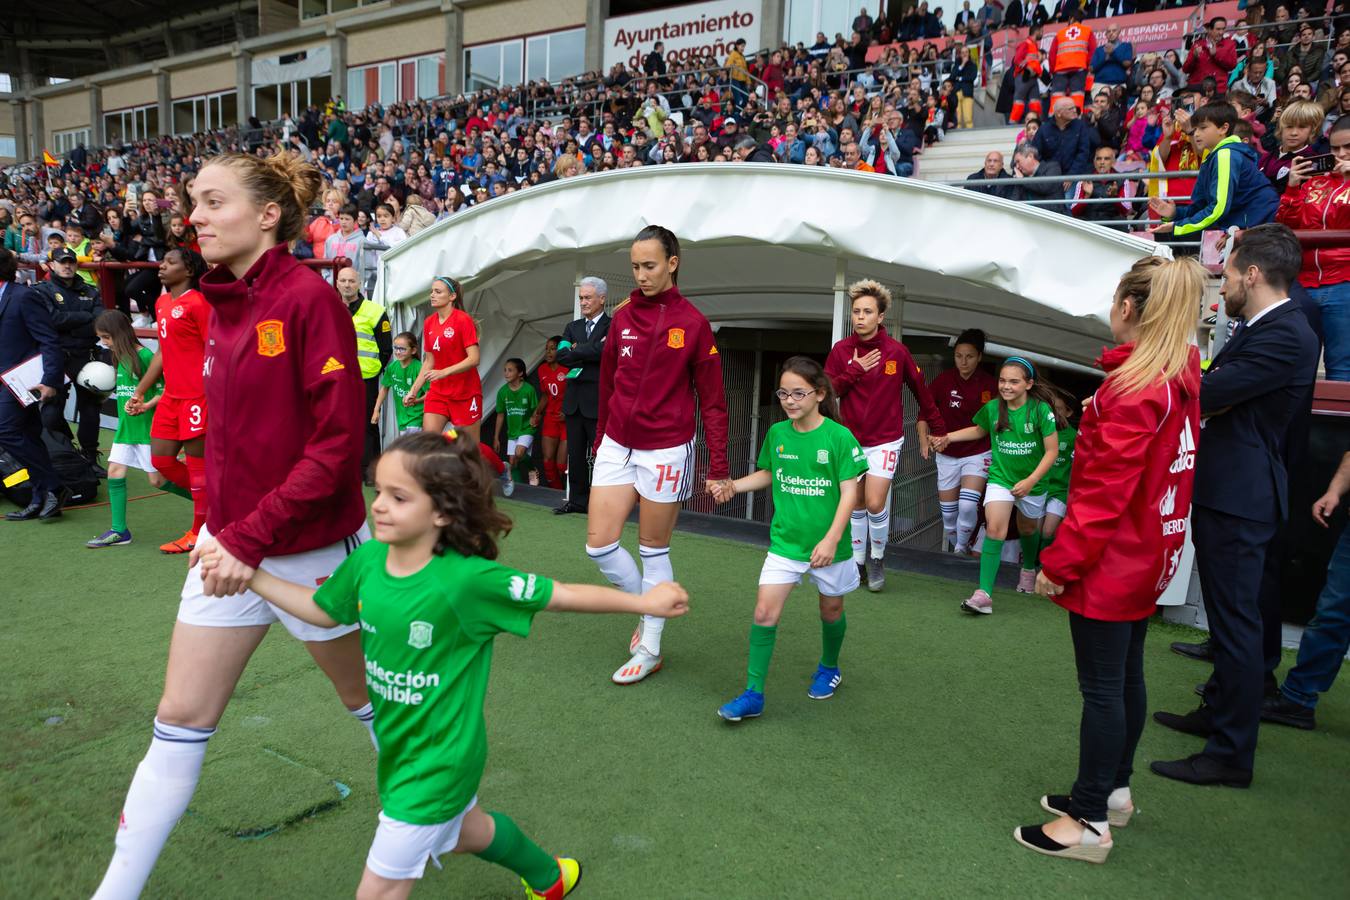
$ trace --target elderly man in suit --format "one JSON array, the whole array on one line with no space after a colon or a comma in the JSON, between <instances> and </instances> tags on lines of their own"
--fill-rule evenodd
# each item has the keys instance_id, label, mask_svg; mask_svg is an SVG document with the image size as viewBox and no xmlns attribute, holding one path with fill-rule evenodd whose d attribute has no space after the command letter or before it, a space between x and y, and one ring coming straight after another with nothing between
<instances>
[{"instance_id":1,"label":"elderly man in suit","mask_svg":"<svg viewBox=\"0 0 1350 900\"><path fill-rule=\"evenodd\" d=\"M1200 708L1184 716L1159 711L1154 717L1160 724L1208 739L1203 751L1182 760L1152 762L1154 773L1193 784L1247 787L1251 783L1262 704L1265 667L1260 591L1267 549L1288 512L1288 486L1282 450L1288 425L1316 376L1319 342L1299 305L1288 296L1301 264L1301 246L1292 231L1278 223L1247 229L1226 263L1221 291L1228 316L1243 321L1201 379L1201 411L1205 423L1188 460L1185 443L1175 465L1196 465L1192 518L1199 573L1215 651L1215 670Z\"/></svg>"},{"instance_id":2,"label":"elderly man in suit","mask_svg":"<svg viewBox=\"0 0 1350 900\"><path fill-rule=\"evenodd\" d=\"M566 325L563 334L565 346L560 345L556 357L558 362L573 369L563 401L568 443L568 468L569 490L567 501L554 510L555 514L578 513L585 514L588 510L592 448L595 444L598 414L600 363L604 342L611 320L605 309L607 286L603 279L590 276L581 280L577 295L582 316Z\"/></svg>"},{"instance_id":3,"label":"elderly man in suit","mask_svg":"<svg viewBox=\"0 0 1350 900\"><path fill-rule=\"evenodd\" d=\"M6 371L40 354L42 361L42 382L34 392L39 400L52 400L62 385L64 356L46 307L28 287L16 283L17 258L10 250L0 249L0 371ZM33 498L27 508L6 514L8 520L50 519L61 515L59 495L60 483L41 437L42 425L39 404L23 405L8 387L0 386L0 446L29 470Z\"/></svg>"}]
</instances>

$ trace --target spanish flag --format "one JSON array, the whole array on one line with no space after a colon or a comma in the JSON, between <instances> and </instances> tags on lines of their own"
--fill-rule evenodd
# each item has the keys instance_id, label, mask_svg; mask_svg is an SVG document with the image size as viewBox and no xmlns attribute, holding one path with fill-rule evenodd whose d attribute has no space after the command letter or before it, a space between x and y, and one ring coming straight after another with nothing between
<instances>
[{"instance_id":1,"label":"spanish flag","mask_svg":"<svg viewBox=\"0 0 1350 900\"><path fill-rule=\"evenodd\" d=\"M60 162L55 158L44 148L42 155L43 159L43 164L46 166L59 166Z\"/></svg>"}]
</instances>

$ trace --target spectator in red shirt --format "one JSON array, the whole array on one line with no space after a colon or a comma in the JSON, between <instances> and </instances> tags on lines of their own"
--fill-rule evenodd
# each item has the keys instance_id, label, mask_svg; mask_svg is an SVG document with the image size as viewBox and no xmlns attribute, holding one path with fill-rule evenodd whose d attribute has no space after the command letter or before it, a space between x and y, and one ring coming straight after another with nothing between
<instances>
[{"instance_id":1,"label":"spectator in red shirt","mask_svg":"<svg viewBox=\"0 0 1350 900\"><path fill-rule=\"evenodd\" d=\"M1350 230L1350 117L1341 117L1333 126L1329 135L1334 166L1327 174L1313 175L1311 160L1296 157L1288 176L1288 185L1276 214L1276 220L1294 229L1321 230ZM1324 359L1327 379L1350 382L1350 247L1340 246L1305 250L1298 280L1320 306L1325 337Z\"/></svg>"},{"instance_id":2,"label":"spectator in red shirt","mask_svg":"<svg viewBox=\"0 0 1350 900\"><path fill-rule=\"evenodd\" d=\"M1216 16L1207 23L1204 35L1197 37L1183 66L1183 71L1189 76L1192 83L1202 82L1206 77L1214 77L1217 93L1221 94L1226 91L1229 80L1229 74L1237 65L1237 49L1235 41L1230 37L1226 37L1227 20Z\"/></svg>"}]
</instances>

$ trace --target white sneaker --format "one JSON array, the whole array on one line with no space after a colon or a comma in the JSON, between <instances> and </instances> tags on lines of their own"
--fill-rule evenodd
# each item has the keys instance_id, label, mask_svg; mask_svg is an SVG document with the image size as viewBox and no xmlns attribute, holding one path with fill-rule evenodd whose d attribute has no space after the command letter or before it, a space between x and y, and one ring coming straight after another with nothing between
<instances>
[{"instance_id":1,"label":"white sneaker","mask_svg":"<svg viewBox=\"0 0 1350 900\"><path fill-rule=\"evenodd\" d=\"M503 475L501 480L503 497L509 497L513 495L515 488L514 483L508 471L505 475Z\"/></svg>"},{"instance_id":2,"label":"white sneaker","mask_svg":"<svg viewBox=\"0 0 1350 900\"><path fill-rule=\"evenodd\" d=\"M972 596L963 602L960 608L967 613L987 615L992 614L992 600L989 594L983 591L977 589Z\"/></svg>"},{"instance_id":3,"label":"white sneaker","mask_svg":"<svg viewBox=\"0 0 1350 900\"><path fill-rule=\"evenodd\" d=\"M662 667L662 657L652 655L643 648L639 646L630 660L612 675L612 681L617 684L625 685L639 682Z\"/></svg>"}]
</instances>

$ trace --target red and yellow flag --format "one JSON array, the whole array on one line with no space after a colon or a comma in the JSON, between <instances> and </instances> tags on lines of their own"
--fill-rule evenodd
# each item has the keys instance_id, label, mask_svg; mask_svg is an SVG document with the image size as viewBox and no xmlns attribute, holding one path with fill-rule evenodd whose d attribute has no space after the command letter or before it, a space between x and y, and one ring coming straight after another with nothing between
<instances>
[{"instance_id":1,"label":"red and yellow flag","mask_svg":"<svg viewBox=\"0 0 1350 900\"><path fill-rule=\"evenodd\" d=\"M55 158L44 148L42 155L43 159L43 164L46 166L58 166L60 165L59 161Z\"/></svg>"}]
</instances>

